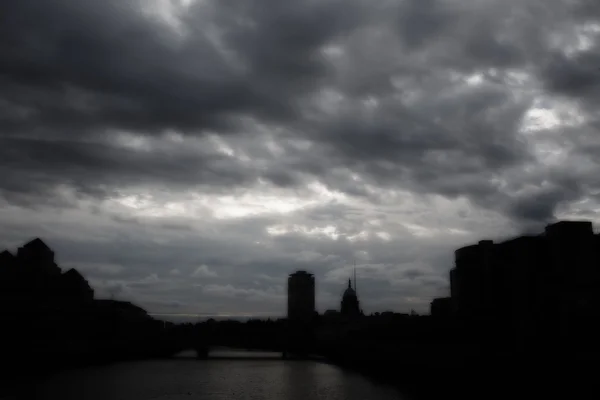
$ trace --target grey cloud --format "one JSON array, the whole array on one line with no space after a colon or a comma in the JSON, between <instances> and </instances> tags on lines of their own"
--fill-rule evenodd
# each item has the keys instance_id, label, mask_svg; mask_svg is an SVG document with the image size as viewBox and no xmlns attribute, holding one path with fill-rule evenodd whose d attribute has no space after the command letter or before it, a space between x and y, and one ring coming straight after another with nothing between
<instances>
[{"instance_id":1,"label":"grey cloud","mask_svg":"<svg viewBox=\"0 0 600 400\"><path fill-rule=\"evenodd\" d=\"M207 265L203 264L195 269L191 276L194 277L199 277L212 278L217 277L217 273L210 269Z\"/></svg>"},{"instance_id":2,"label":"grey cloud","mask_svg":"<svg viewBox=\"0 0 600 400\"><path fill-rule=\"evenodd\" d=\"M231 185L242 184L248 177L240 166L236 167L234 161L225 156L214 153L194 154L184 148L179 147L144 151L135 151L104 143L84 143L73 141L66 141L0 138L1 147L0 154L0 168L20 173L19 179L23 180L23 175L30 179L27 185L11 184L10 179L8 189L25 191L29 188L47 188L60 183L70 184L81 192L96 196L102 193L106 196L112 195L111 189L128 185L171 184L183 183L196 184L219 182L223 185Z\"/></svg>"},{"instance_id":3,"label":"grey cloud","mask_svg":"<svg viewBox=\"0 0 600 400\"><path fill-rule=\"evenodd\" d=\"M141 3L136 1L95 3L65 0L57 4L38 4L26 1L12 6L2 14L12 16L2 30L10 45L3 53L3 75L13 81L7 87L21 107L32 108L39 117L34 122L65 128L84 130L100 126L119 126L126 129L153 128L172 124L184 126L213 119L212 115L222 110L225 103L244 103L244 88L230 96L227 87L237 86L221 59L209 43L204 38L194 38L193 47L176 52L174 38L166 39L159 26L143 16L139 9ZM78 99L65 90L72 86L92 104L82 110L75 109L70 105ZM30 98L22 98L33 85L44 92ZM201 67L202 74L188 75L194 67ZM197 58L203 59L202 65L193 60ZM26 87L16 86L15 81ZM173 63L176 58L182 62Z\"/></svg>"},{"instance_id":4,"label":"grey cloud","mask_svg":"<svg viewBox=\"0 0 600 400\"><path fill-rule=\"evenodd\" d=\"M327 65L319 60L318 49L331 37L351 27L352 7L346 7L346 13L338 15L338 2L302 2L297 5L274 5L266 8L253 1L238 5L221 2L199 2L189 10L184 21L189 32L180 38L139 12L144 3L137 1L110 1L101 3L64 0L52 5L28 1L19 2L2 11L10 17L1 31L6 40L2 57L3 93L13 110L26 110L29 118L22 118L6 109L3 120L9 131L58 129L76 134L100 128L113 128L149 132L173 128L198 131L209 128L228 129L238 123L229 117L232 113L251 114L274 120L295 115L294 98L316 84L318 77L327 75ZM226 52L235 54L235 61L227 59ZM216 34L222 43L216 43L210 34ZM248 24L239 24L240 19L248 20Z\"/></svg>"},{"instance_id":5,"label":"grey cloud","mask_svg":"<svg viewBox=\"0 0 600 400\"><path fill-rule=\"evenodd\" d=\"M410 0L403 2L404 6L399 9L398 27L401 33L401 37L409 48L421 47L426 45L428 41L447 31L448 25L455 21L457 16L452 8L442 2L435 0L418 1Z\"/></svg>"},{"instance_id":6,"label":"grey cloud","mask_svg":"<svg viewBox=\"0 0 600 400\"><path fill-rule=\"evenodd\" d=\"M581 54L571 57L558 53L551 56L544 68L542 77L548 89L569 96L578 97L597 96L600 82L600 58L597 53L598 47L597 46Z\"/></svg>"},{"instance_id":7,"label":"grey cloud","mask_svg":"<svg viewBox=\"0 0 600 400\"><path fill-rule=\"evenodd\" d=\"M95 278L113 278L119 276L123 273L125 268L121 265L104 263L91 263L79 262L81 263L65 264L61 265L62 269L65 271L71 268L75 268L76 269L83 274L87 276L92 276Z\"/></svg>"},{"instance_id":8,"label":"grey cloud","mask_svg":"<svg viewBox=\"0 0 600 400\"><path fill-rule=\"evenodd\" d=\"M590 202L576 212L590 214L597 206L600 183L597 177L598 77L598 34L588 29L587 46L571 54L560 44L574 41L578 30L599 21L600 8L594 1L529 0L494 1L416 0L375 2L358 0L275 2L268 7L258 0L240 2L198 1L181 16L181 31L147 15L147 1L23 0L1 3L0 94L0 244L12 248L32 236L44 236L69 265L79 265L102 293L115 292L153 307L190 312L276 310L269 302L280 301L285 274L294 269L315 270L323 291L322 306L335 306L352 260L359 257L365 276L361 294L367 307L425 307L429 298L443 293L454 248L488 234L506 235L539 225L568 212L579 199ZM111 209L111 200L133 193L153 195L158 209L173 201L191 206L193 195L228 195L236 201L248 193L309 199L315 195L314 182L348 200L346 204L333 198L289 212L220 220L212 215L214 205L200 205L184 217L149 217L132 207ZM583 120L579 126L546 129L544 139L520 132L529 110L541 102L569 104ZM545 159L541 144L552 144L564 151L565 161L557 165ZM423 203L432 197L463 204L460 209L435 203L411 205L403 193L409 193ZM337 238L292 230L294 226L311 229L335 226ZM266 232L271 225L292 229L278 236ZM192 283L185 280L201 265L209 266ZM241 304L230 299L255 297L254 304ZM417 233L402 222L420 221ZM350 240L362 231L371 231L371 237ZM389 233L391 242L375 236L378 231ZM450 225L462 233L448 233Z\"/></svg>"},{"instance_id":9,"label":"grey cloud","mask_svg":"<svg viewBox=\"0 0 600 400\"><path fill-rule=\"evenodd\" d=\"M467 7L435 1L388 3L375 7L362 2L308 1L265 8L253 1L240 4L201 1L191 8L183 19L186 35L171 34L139 12L139 2L110 2L100 5L63 0L60 9L23 2L13 10L11 22L3 28L12 45L3 54L7 62L3 71L8 89L3 99L9 107L26 110L31 116L14 121L19 113L7 113L8 133L30 135L42 128L50 137L71 132L96 136L104 129L134 130L149 133L174 128L189 133L212 129L228 135L240 131L243 115L267 123L298 128L292 135L306 134L318 146L306 152L286 148L286 162L270 156L263 167L243 165L235 159L209 152L187 153L172 147L144 152L70 139L66 141L6 139L3 168L18 170L30 178L30 189L7 183L4 196L19 200L34 186L46 198L54 185L65 179L79 191L97 196L117 186L150 183L221 185L229 187L251 185L260 175L277 186L300 187L308 176L316 176L355 195L367 195L358 185L344 184L327 172L338 166L354 168L379 186L411 185L413 190L450 195L467 195L481 205L490 206L481 199L498 193L496 189L477 179L475 173L501 173L503 168L524 162L528 156L515 140L516 123L526 106L520 103L511 107L509 92L490 89L471 91L459 101L449 98L422 110L404 106L395 98L378 98L382 105L370 115L349 97L345 102L357 104L336 115L323 114L317 124L303 116L303 107L310 104L312 94L340 72L326 61L321 51L324 46L351 38L359 41L362 30L387 14L400 16L398 38L423 48L422 58L433 62L409 68L408 73L430 78L440 62L434 57L437 44L454 36L480 40L481 46L464 45L464 50L493 49L490 30L498 25L470 27L468 32L457 32L457 25L470 18ZM376 66L368 58L351 67L356 77ZM391 68L378 74L392 79L404 63L385 58ZM483 59L475 55L460 52L453 59ZM493 14L480 6L476 11L488 21ZM373 42L374 56L390 51ZM436 178L453 170L456 181ZM432 153L453 154L445 163ZM51 174L33 175L43 166ZM49 24L50 15L64 23ZM30 28L27 35L19 35L24 26ZM339 87L343 96L346 86Z\"/></svg>"},{"instance_id":10,"label":"grey cloud","mask_svg":"<svg viewBox=\"0 0 600 400\"><path fill-rule=\"evenodd\" d=\"M423 271L415 269L411 269L404 271L403 276L407 278L408 279L413 280L422 276L425 274Z\"/></svg>"}]
</instances>

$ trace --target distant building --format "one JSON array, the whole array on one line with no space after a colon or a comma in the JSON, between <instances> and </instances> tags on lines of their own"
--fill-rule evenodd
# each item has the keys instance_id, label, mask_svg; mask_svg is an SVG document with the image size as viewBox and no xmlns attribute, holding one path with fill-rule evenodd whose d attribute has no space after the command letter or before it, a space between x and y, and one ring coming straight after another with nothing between
<instances>
[{"instance_id":1,"label":"distant building","mask_svg":"<svg viewBox=\"0 0 600 400\"><path fill-rule=\"evenodd\" d=\"M96 333L98 337L115 336L137 340L139 340L151 327L155 325L155 321L144 309L129 302L105 299L93 301L96 317L102 322L102 326L97 329Z\"/></svg>"},{"instance_id":2,"label":"distant building","mask_svg":"<svg viewBox=\"0 0 600 400\"><path fill-rule=\"evenodd\" d=\"M331 309L324 311L321 320L326 322L328 323L335 322L340 320L341 315L339 310Z\"/></svg>"},{"instance_id":3,"label":"distant building","mask_svg":"<svg viewBox=\"0 0 600 400\"><path fill-rule=\"evenodd\" d=\"M288 276L288 306L287 315L290 320L301 322L308 322L314 317L315 311L315 279L313 274L303 271L298 271Z\"/></svg>"},{"instance_id":4,"label":"distant building","mask_svg":"<svg viewBox=\"0 0 600 400\"><path fill-rule=\"evenodd\" d=\"M109 299L96 300L97 306L104 311L112 312L126 319L133 320L146 320L151 319L146 310L129 302L125 301L121 301Z\"/></svg>"},{"instance_id":5,"label":"distant building","mask_svg":"<svg viewBox=\"0 0 600 400\"><path fill-rule=\"evenodd\" d=\"M358 296L355 290L352 286L351 280L349 278L348 282L348 286L344 292L342 297L341 306L341 315L348 317L355 317L361 315L360 305L359 303Z\"/></svg>"},{"instance_id":6,"label":"distant building","mask_svg":"<svg viewBox=\"0 0 600 400\"><path fill-rule=\"evenodd\" d=\"M323 315L326 317L335 317L339 316L340 312L338 310L332 309L327 309Z\"/></svg>"},{"instance_id":7,"label":"distant building","mask_svg":"<svg viewBox=\"0 0 600 400\"><path fill-rule=\"evenodd\" d=\"M452 316L452 300L449 296L445 298L436 298L431 302L430 311L432 317L441 318L446 318Z\"/></svg>"}]
</instances>

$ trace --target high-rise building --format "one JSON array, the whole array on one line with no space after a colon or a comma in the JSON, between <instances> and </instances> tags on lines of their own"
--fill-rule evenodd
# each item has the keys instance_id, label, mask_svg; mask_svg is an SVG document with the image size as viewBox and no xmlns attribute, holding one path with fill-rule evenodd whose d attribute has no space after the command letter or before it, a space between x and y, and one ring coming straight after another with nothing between
<instances>
[{"instance_id":1,"label":"high-rise building","mask_svg":"<svg viewBox=\"0 0 600 400\"><path fill-rule=\"evenodd\" d=\"M307 322L311 320L315 313L315 280L314 275L305 271L298 271L288 276L288 318L291 320L301 322Z\"/></svg>"}]
</instances>

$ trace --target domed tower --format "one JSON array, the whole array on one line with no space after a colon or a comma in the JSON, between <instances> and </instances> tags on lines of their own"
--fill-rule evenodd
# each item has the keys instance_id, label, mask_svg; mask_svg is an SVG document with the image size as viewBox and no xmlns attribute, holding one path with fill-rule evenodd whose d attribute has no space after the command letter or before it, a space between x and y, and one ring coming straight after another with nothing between
<instances>
[{"instance_id":1,"label":"domed tower","mask_svg":"<svg viewBox=\"0 0 600 400\"><path fill-rule=\"evenodd\" d=\"M358 297L355 288L356 288L356 279L355 277L354 288L352 288L352 283L350 279L348 281L348 286L344 292L341 303L341 314L345 316L352 317L361 315L361 312Z\"/></svg>"}]
</instances>

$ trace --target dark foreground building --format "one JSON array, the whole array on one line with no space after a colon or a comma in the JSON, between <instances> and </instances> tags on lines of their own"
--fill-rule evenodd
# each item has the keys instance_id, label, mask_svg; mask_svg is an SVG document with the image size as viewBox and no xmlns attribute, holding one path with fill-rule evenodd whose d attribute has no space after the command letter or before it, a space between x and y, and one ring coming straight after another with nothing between
<instances>
[{"instance_id":1,"label":"dark foreground building","mask_svg":"<svg viewBox=\"0 0 600 400\"><path fill-rule=\"evenodd\" d=\"M439 300L432 302L432 314L439 314L440 306L457 319L472 326L474 334L490 337L524 346L546 342L595 343L600 332L597 321L600 317L600 235L594 234L591 221L562 221L547 226L544 232L538 235L524 236L498 243L487 240L455 250L455 266L450 272L451 295L449 300Z\"/></svg>"},{"instance_id":2,"label":"dark foreground building","mask_svg":"<svg viewBox=\"0 0 600 400\"><path fill-rule=\"evenodd\" d=\"M85 278L74 268L63 273L55 261L54 253L41 239L37 238L20 247L15 255L8 251L0 252L0 318L3 322L3 336L5 340L0 348L5 359L19 362L35 358L36 368L52 368L56 365L81 363L107 359L119 359L152 349L143 342L151 339L161 326L160 322L153 319L142 309L127 302L95 299L93 290Z\"/></svg>"}]
</instances>

